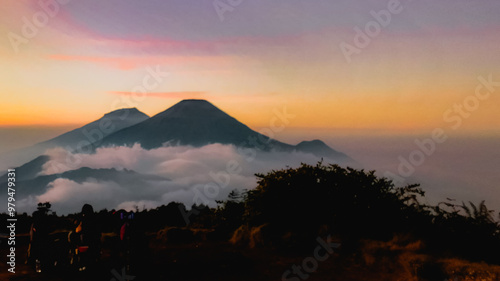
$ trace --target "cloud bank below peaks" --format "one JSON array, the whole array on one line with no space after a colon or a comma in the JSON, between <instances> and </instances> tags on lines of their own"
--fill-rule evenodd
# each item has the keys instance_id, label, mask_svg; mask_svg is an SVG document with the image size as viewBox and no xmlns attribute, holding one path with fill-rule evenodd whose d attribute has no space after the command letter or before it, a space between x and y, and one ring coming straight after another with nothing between
<instances>
[{"instance_id":1,"label":"cloud bank below peaks","mask_svg":"<svg viewBox=\"0 0 500 281\"><path fill-rule=\"evenodd\" d=\"M322 159L311 154L300 152L281 152L271 151L267 152L246 148L238 148L232 145L212 144L201 147L181 146L170 146L147 150L137 144L131 147L116 147L100 148L93 154L83 154L73 153L60 148L47 150L51 160L44 164L40 175L52 175L82 168L101 169L133 170L139 174L160 176L168 180L147 181L139 187L136 182L124 183L111 178L105 181L89 178L83 182L77 182L69 178L59 178L49 183L47 190L41 195L29 197L23 200L23 207L31 210L40 201L51 201L54 210L60 213L78 212L84 203L93 204L96 209L140 208L153 208L174 201L183 203L189 207L196 204L216 205L215 200L223 200L232 189L244 190L256 187L256 173L266 173L274 169L281 169L287 166L295 167L303 163L313 164Z\"/></svg>"}]
</instances>

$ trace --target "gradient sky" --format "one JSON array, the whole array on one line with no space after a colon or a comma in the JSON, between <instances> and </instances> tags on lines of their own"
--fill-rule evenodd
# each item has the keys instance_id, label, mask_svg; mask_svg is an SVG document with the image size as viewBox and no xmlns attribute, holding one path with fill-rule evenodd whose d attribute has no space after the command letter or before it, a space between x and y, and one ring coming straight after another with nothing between
<instances>
[{"instance_id":1,"label":"gradient sky","mask_svg":"<svg viewBox=\"0 0 500 281\"><path fill-rule=\"evenodd\" d=\"M38 28L34 36L18 46L18 53L11 43L12 34L23 36L24 18L31 22L42 9L38 1L14 0L4 2L0 11L0 95L0 127L35 126L63 126L87 123L118 107L116 101L129 97L133 88L141 85L149 67L171 73L141 101L133 101L131 105L152 116L185 98L205 98L236 118L252 127L266 127L275 108L284 108L297 116L291 127L337 128L361 130L430 132L434 128L443 126L443 113L472 94L479 82L476 77L492 75L494 81L500 81L500 2L496 0L472 1L468 0L416 1L401 1L402 13L392 15L390 24L348 63L338 46L343 42L353 44L355 26L362 28L373 19L370 11L386 10L388 1L344 0L278 0L274 1L246 0L219 18L212 0L191 1L181 0L156 1L120 0L95 0L73 1L60 6L45 26ZM465 134L498 133L500 126L500 87L488 100L482 101L479 107L460 129Z\"/></svg>"}]
</instances>

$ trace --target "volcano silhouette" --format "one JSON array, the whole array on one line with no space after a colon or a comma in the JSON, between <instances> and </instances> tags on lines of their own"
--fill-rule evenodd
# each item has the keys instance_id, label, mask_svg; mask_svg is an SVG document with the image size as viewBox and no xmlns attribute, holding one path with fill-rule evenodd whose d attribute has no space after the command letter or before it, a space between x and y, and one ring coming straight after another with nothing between
<instances>
[{"instance_id":1,"label":"volcano silhouette","mask_svg":"<svg viewBox=\"0 0 500 281\"><path fill-rule=\"evenodd\" d=\"M157 148L166 145L189 145L197 147L215 143L228 144L245 147L256 146L261 149L266 150L273 148L279 150L292 150L294 146L280 142L254 131L247 126L227 114L206 100L183 100L166 110L136 125L126 128L106 137L98 146L131 146L138 142L143 148L150 149Z\"/></svg>"}]
</instances>

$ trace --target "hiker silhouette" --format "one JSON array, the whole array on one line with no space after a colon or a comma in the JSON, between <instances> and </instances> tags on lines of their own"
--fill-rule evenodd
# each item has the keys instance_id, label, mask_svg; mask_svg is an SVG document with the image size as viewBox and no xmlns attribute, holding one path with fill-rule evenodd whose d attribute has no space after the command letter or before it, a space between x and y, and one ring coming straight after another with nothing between
<instances>
[{"instance_id":1,"label":"hiker silhouette","mask_svg":"<svg viewBox=\"0 0 500 281\"><path fill-rule=\"evenodd\" d=\"M82 210L79 216L74 222L74 230L69 233L69 241L70 242L73 256L73 263L77 265L81 271L86 269L90 265L92 265L97 262L100 254L100 248L101 232L97 222L93 208L89 203L82 206Z\"/></svg>"},{"instance_id":2,"label":"hiker silhouette","mask_svg":"<svg viewBox=\"0 0 500 281\"><path fill-rule=\"evenodd\" d=\"M30 244L28 250L28 261L33 264L34 264L37 272L41 272L42 266L45 267L48 262L48 253L47 248L49 244L49 230L47 213L50 205L39 204L38 210L33 213L33 222L30 228Z\"/></svg>"}]
</instances>

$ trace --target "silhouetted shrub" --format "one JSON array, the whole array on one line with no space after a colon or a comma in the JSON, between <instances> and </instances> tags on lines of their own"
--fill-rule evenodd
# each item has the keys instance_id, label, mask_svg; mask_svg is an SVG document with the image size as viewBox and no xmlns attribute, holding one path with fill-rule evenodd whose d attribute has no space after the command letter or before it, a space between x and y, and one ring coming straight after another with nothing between
<instances>
[{"instance_id":1,"label":"silhouetted shrub","mask_svg":"<svg viewBox=\"0 0 500 281\"><path fill-rule=\"evenodd\" d=\"M321 228L327 227L331 234L336 234L342 237L344 241L355 246L356 242L361 238L384 239L390 239L394 233L408 231L414 227L410 218L425 217L424 208L419 205L417 198L425 193L416 185L410 185L403 187L395 187L392 181L375 176L374 171L367 172L350 168L343 168L337 165L325 165L319 163L315 166L303 164L298 168L291 168L271 172L266 175L256 175L260 178L257 188L248 192L245 204L245 220L251 227L269 223L276 232L276 240L290 231L298 244L308 241L314 242Z\"/></svg>"}]
</instances>

